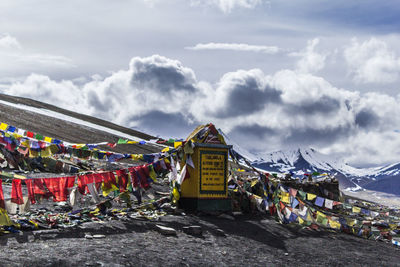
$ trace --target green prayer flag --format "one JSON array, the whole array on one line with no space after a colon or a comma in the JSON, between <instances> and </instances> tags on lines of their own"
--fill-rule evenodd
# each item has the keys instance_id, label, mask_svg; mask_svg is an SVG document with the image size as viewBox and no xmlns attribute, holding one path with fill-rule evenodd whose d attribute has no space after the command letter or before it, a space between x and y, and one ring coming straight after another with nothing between
<instances>
[{"instance_id":1,"label":"green prayer flag","mask_svg":"<svg viewBox=\"0 0 400 267\"><path fill-rule=\"evenodd\" d=\"M117 143L118 144L127 144L128 142L128 140L120 138L119 139Z\"/></svg>"},{"instance_id":2,"label":"green prayer flag","mask_svg":"<svg viewBox=\"0 0 400 267\"><path fill-rule=\"evenodd\" d=\"M300 197L300 198L304 200L306 196L306 193L304 191L298 190L298 194Z\"/></svg>"},{"instance_id":3,"label":"green prayer flag","mask_svg":"<svg viewBox=\"0 0 400 267\"><path fill-rule=\"evenodd\" d=\"M36 134L35 139L40 140L44 140L44 137L42 135L38 134Z\"/></svg>"}]
</instances>

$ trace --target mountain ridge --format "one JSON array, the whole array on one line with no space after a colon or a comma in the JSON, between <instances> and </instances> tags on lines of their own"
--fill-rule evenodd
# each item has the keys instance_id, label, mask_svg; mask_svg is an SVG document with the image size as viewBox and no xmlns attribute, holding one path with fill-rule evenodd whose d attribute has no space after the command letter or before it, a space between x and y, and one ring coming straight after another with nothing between
<instances>
[{"instance_id":1,"label":"mountain ridge","mask_svg":"<svg viewBox=\"0 0 400 267\"><path fill-rule=\"evenodd\" d=\"M312 148L297 148L299 149L285 150L267 153L259 155L259 159L252 162L253 166L266 171L282 173L290 173L296 177L302 176L306 173L328 173L338 178L343 189L356 191L366 189L374 190L382 192L400 195L400 163L395 163L379 167L369 168L356 168L349 165L340 160L332 159L327 155L320 153Z\"/></svg>"}]
</instances>

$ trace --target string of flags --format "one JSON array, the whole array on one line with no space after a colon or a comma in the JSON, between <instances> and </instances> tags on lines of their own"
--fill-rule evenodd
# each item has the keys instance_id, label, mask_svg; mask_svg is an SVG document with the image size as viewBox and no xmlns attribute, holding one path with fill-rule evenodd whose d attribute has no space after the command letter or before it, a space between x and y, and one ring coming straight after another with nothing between
<instances>
[{"instance_id":1,"label":"string of flags","mask_svg":"<svg viewBox=\"0 0 400 267\"><path fill-rule=\"evenodd\" d=\"M306 226L314 226L318 225L324 227L342 231L367 238L376 238L383 237L391 239L391 236L400 234L400 218L395 216L391 216L389 211L381 211L382 206L372 210L362 206L358 206L322 197L315 194L285 186L276 181L272 181L267 179L261 182L264 183L264 196L260 197L253 194L252 195L258 205L262 205L270 214L276 215L281 223L296 223ZM370 204L371 208L374 204L363 201L362 204Z\"/></svg>"},{"instance_id":2,"label":"string of flags","mask_svg":"<svg viewBox=\"0 0 400 267\"><path fill-rule=\"evenodd\" d=\"M77 192L82 195L90 194L97 204L100 200L98 196L101 191L103 196L107 196L112 192L116 191L120 192L124 192L128 191L133 193L138 198L139 204L141 201L140 196L137 192L141 188L148 189L151 183L155 182L158 175L164 172L169 172L171 168L170 162L166 157L149 164L131 167L114 171L104 171L81 174L73 176L50 177L44 178L27 178L22 176L16 177L14 176L12 180L11 199L11 203L21 205L25 203L25 198L22 192L22 183L26 185L28 193L28 199L31 204L35 204L37 199L53 197L53 202L74 201ZM0 178L0 213L5 214L6 207L2 184L2 180Z\"/></svg>"},{"instance_id":3,"label":"string of flags","mask_svg":"<svg viewBox=\"0 0 400 267\"><path fill-rule=\"evenodd\" d=\"M253 167L246 159L242 157L249 168L259 175L259 178L252 183L250 188L255 188L256 184L260 183L262 192L252 193L240 186L240 184L234 176L235 186L231 187L235 190L246 194L254 205L261 211L266 212L276 216L281 223L285 224L294 223L314 229L322 227L344 232L371 239L384 239L391 240L393 244L397 245L400 238L400 220L399 211L392 214L389 209L379 205L365 201L350 199L340 198L340 201L325 197L288 186L283 185L281 180L277 174L271 175L262 173ZM324 188L323 190L324 194L334 197L338 198L340 197ZM232 158L237 164L238 160L237 153L232 152ZM311 180L311 183L318 187L322 184ZM309 175L318 176L324 176L318 173L309 174Z\"/></svg>"},{"instance_id":4,"label":"string of flags","mask_svg":"<svg viewBox=\"0 0 400 267\"><path fill-rule=\"evenodd\" d=\"M2 144L10 151L17 151L25 156L28 156L32 158L41 157L48 157L61 154L69 154L77 158L86 159L92 158L97 159L104 159L112 162L124 159L131 159L137 161L144 161L149 162L160 153L144 154L125 154L101 150L97 149L98 146L106 144L107 143L89 144L83 144L67 145L67 143L60 140L55 143L46 143L46 142L30 138L23 137L18 135L11 135L8 133L0 130L0 144ZM137 141L124 141L126 143Z\"/></svg>"},{"instance_id":5,"label":"string of flags","mask_svg":"<svg viewBox=\"0 0 400 267\"><path fill-rule=\"evenodd\" d=\"M183 139L175 139L171 138L167 140L163 140L157 139L147 141L145 140L130 140L122 138L119 138L117 142L103 142L92 144L74 144L67 142L54 138L42 135L43 134L36 133L12 126L2 122L0 124L0 131L7 132L15 135L19 137L26 137L51 144L62 144L74 147L75 148L81 148L86 146L88 149L96 147L103 145L106 145L110 147L114 147L118 145L125 144L135 144L139 145L154 144L154 143L159 144L167 144L177 146L182 143Z\"/></svg>"}]
</instances>

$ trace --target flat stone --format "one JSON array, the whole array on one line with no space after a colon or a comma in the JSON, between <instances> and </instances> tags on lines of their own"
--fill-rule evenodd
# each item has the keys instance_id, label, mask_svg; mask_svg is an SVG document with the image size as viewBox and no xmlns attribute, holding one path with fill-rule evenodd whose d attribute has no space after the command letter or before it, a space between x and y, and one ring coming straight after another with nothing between
<instances>
[{"instance_id":1,"label":"flat stone","mask_svg":"<svg viewBox=\"0 0 400 267\"><path fill-rule=\"evenodd\" d=\"M92 238L98 239L107 237L105 235L97 234L92 236L94 237Z\"/></svg>"},{"instance_id":2,"label":"flat stone","mask_svg":"<svg viewBox=\"0 0 400 267\"><path fill-rule=\"evenodd\" d=\"M161 234L166 235L177 235L176 230L172 228L159 225L156 225L156 230L160 232Z\"/></svg>"},{"instance_id":3,"label":"flat stone","mask_svg":"<svg viewBox=\"0 0 400 267\"><path fill-rule=\"evenodd\" d=\"M195 235L201 235L202 233L202 228L199 226L192 225L194 226L189 226L183 227L183 231L188 234Z\"/></svg>"},{"instance_id":4,"label":"flat stone","mask_svg":"<svg viewBox=\"0 0 400 267\"><path fill-rule=\"evenodd\" d=\"M85 234L84 238L89 239L93 239L93 236L89 234Z\"/></svg>"}]
</instances>

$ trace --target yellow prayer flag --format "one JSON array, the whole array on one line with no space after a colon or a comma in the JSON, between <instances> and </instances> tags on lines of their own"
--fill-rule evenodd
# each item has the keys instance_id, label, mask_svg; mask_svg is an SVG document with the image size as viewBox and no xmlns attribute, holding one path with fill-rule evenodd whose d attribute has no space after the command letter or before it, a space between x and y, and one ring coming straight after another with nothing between
<instances>
[{"instance_id":1,"label":"yellow prayer flag","mask_svg":"<svg viewBox=\"0 0 400 267\"><path fill-rule=\"evenodd\" d=\"M23 137L23 136L17 133L13 133L14 138L19 138Z\"/></svg>"},{"instance_id":2,"label":"yellow prayer flag","mask_svg":"<svg viewBox=\"0 0 400 267\"><path fill-rule=\"evenodd\" d=\"M102 193L104 197L105 195L105 197L109 195L111 192L119 190L120 189L115 186L117 185L111 184L111 187L109 188L106 187L104 182L102 182Z\"/></svg>"},{"instance_id":3,"label":"yellow prayer flag","mask_svg":"<svg viewBox=\"0 0 400 267\"><path fill-rule=\"evenodd\" d=\"M51 155L51 151L50 147L46 147L45 149L41 150L40 154L42 158L43 157L50 157Z\"/></svg>"},{"instance_id":4,"label":"yellow prayer flag","mask_svg":"<svg viewBox=\"0 0 400 267\"><path fill-rule=\"evenodd\" d=\"M10 219L8 215L6 210L1 208L0 209L0 225L6 226L10 226L14 225L12 221Z\"/></svg>"},{"instance_id":5,"label":"yellow prayer flag","mask_svg":"<svg viewBox=\"0 0 400 267\"><path fill-rule=\"evenodd\" d=\"M312 200L316 198L317 196L315 194L307 193L307 200Z\"/></svg>"},{"instance_id":6,"label":"yellow prayer flag","mask_svg":"<svg viewBox=\"0 0 400 267\"><path fill-rule=\"evenodd\" d=\"M281 199L282 202L286 203L290 203L290 199L289 196L282 196Z\"/></svg>"},{"instance_id":7,"label":"yellow prayer flag","mask_svg":"<svg viewBox=\"0 0 400 267\"><path fill-rule=\"evenodd\" d=\"M168 147L167 147L163 149L162 152L168 152L170 148Z\"/></svg>"},{"instance_id":8,"label":"yellow prayer flag","mask_svg":"<svg viewBox=\"0 0 400 267\"><path fill-rule=\"evenodd\" d=\"M29 149L29 157L31 158L35 158L39 156L39 152L31 149Z\"/></svg>"},{"instance_id":9,"label":"yellow prayer flag","mask_svg":"<svg viewBox=\"0 0 400 267\"><path fill-rule=\"evenodd\" d=\"M151 168L150 173L149 171L150 177L155 183L157 180L157 175L155 171L154 172L154 168Z\"/></svg>"},{"instance_id":10,"label":"yellow prayer flag","mask_svg":"<svg viewBox=\"0 0 400 267\"><path fill-rule=\"evenodd\" d=\"M1 123L0 126L0 130L6 131L5 130L7 129L8 125L4 123Z\"/></svg>"},{"instance_id":11,"label":"yellow prayer flag","mask_svg":"<svg viewBox=\"0 0 400 267\"><path fill-rule=\"evenodd\" d=\"M174 148L178 148L178 147L182 146L182 142L174 142Z\"/></svg>"},{"instance_id":12,"label":"yellow prayer flag","mask_svg":"<svg viewBox=\"0 0 400 267\"><path fill-rule=\"evenodd\" d=\"M339 222L331 220L329 220L329 223L330 227L336 229L340 229L341 225Z\"/></svg>"},{"instance_id":13,"label":"yellow prayer flag","mask_svg":"<svg viewBox=\"0 0 400 267\"><path fill-rule=\"evenodd\" d=\"M353 212L356 213L360 213L361 212L361 208L353 206L352 209Z\"/></svg>"},{"instance_id":14,"label":"yellow prayer flag","mask_svg":"<svg viewBox=\"0 0 400 267\"><path fill-rule=\"evenodd\" d=\"M140 142L136 141L128 141L127 144L137 144Z\"/></svg>"},{"instance_id":15,"label":"yellow prayer flag","mask_svg":"<svg viewBox=\"0 0 400 267\"><path fill-rule=\"evenodd\" d=\"M356 220L352 219L347 219L346 221L349 226L354 226L356 222Z\"/></svg>"},{"instance_id":16,"label":"yellow prayer flag","mask_svg":"<svg viewBox=\"0 0 400 267\"><path fill-rule=\"evenodd\" d=\"M299 221L299 224L304 224L304 220L300 217L298 217Z\"/></svg>"},{"instance_id":17,"label":"yellow prayer flag","mask_svg":"<svg viewBox=\"0 0 400 267\"><path fill-rule=\"evenodd\" d=\"M45 136L44 139L45 142L50 143L52 142L52 138Z\"/></svg>"}]
</instances>

